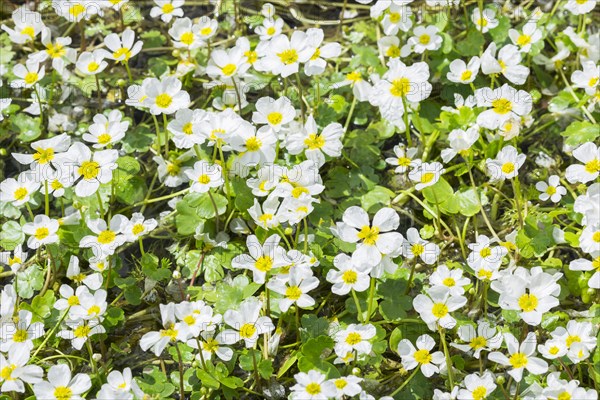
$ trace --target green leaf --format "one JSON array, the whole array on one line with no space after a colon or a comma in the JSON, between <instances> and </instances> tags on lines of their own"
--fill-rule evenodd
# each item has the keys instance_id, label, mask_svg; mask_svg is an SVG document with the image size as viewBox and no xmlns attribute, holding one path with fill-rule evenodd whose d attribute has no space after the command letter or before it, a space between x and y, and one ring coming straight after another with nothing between
<instances>
[{"instance_id":1,"label":"green leaf","mask_svg":"<svg viewBox=\"0 0 600 400\"><path fill-rule=\"evenodd\" d=\"M369 212L370 211L374 211L372 208L377 205L380 205L379 209L382 206L389 206L391 200L395 194L394 192L389 189L382 186L375 186L375 188L364 195L360 199L362 208Z\"/></svg>"},{"instance_id":2,"label":"green leaf","mask_svg":"<svg viewBox=\"0 0 600 400\"><path fill-rule=\"evenodd\" d=\"M587 121L577 121L572 123L571 123L561 135L566 138L565 143L570 146L578 146L584 143L588 142L593 141L600 136L600 130L597 125L595 125Z\"/></svg>"},{"instance_id":3,"label":"green leaf","mask_svg":"<svg viewBox=\"0 0 600 400\"><path fill-rule=\"evenodd\" d=\"M38 138L41 134L40 119L31 117L23 113L19 113L11 117L12 126L15 131L19 132L18 139L24 142L30 142Z\"/></svg>"},{"instance_id":4,"label":"green leaf","mask_svg":"<svg viewBox=\"0 0 600 400\"><path fill-rule=\"evenodd\" d=\"M480 207L479 203L478 194L476 190L472 188L462 191L457 192L455 196L459 207L459 211L462 215L470 217L476 214L480 211Z\"/></svg>"},{"instance_id":5,"label":"green leaf","mask_svg":"<svg viewBox=\"0 0 600 400\"><path fill-rule=\"evenodd\" d=\"M188 199L188 203L191 207L195 207L198 216L205 219L214 218L216 215L215 204L219 215L224 214L227 210L228 201L225 197L217 193L213 193L212 196L214 200L214 205L211 196L207 193L194 193L184 196Z\"/></svg>"},{"instance_id":6,"label":"green leaf","mask_svg":"<svg viewBox=\"0 0 600 400\"><path fill-rule=\"evenodd\" d=\"M447 201L454 196L454 192L452 188L448 182L442 177L434 185L427 187L422 190L423 195L428 202L435 205L436 204L440 205Z\"/></svg>"},{"instance_id":7,"label":"green leaf","mask_svg":"<svg viewBox=\"0 0 600 400\"><path fill-rule=\"evenodd\" d=\"M2 225L2 229L0 233L0 247L8 251L12 251L20 244L24 242L25 236L23 232L19 223L15 221L7 221Z\"/></svg>"},{"instance_id":8,"label":"green leaf","mask_svg":"<svg viewBox=\"0 0 600 400\"><path fill-rule=\"evenodd\" d=\"M44 281L44 275L43 271L41 267L37 265L32 265L27 269L17 275L16 280L16 286L17 292L19 296L25 299L29 299L33 296L34 292L39 290L43 287Z\"/></svg>"},{"instance_id":9,"label":"green leaf","mask_svg":"<svg viewBox=\"0 0 600 400\"><path fill-rule=\"evenodd\" d=\"M465 39L461 41L456 43L456 51L462 56L471 56L480 55L482 51L482 48L485 42L485 38L481 33L476 27L472 26L468 31Z\"/></svg>"}]
</instances>

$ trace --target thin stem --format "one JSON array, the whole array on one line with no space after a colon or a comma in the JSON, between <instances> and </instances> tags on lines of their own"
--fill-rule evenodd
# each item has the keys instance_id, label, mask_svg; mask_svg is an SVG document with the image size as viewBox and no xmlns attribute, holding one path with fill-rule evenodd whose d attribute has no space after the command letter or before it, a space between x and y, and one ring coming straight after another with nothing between
<instances>
[{"instance_id":1,"label":"thin stem","mask_svg":"<svg viewBox=\"0 0 600 400\"><path fill-rule=\"evenodd\" d=\"M305 123L306 119L305 105L303 101L303 86L301 82L301 78L299 72L297 72L296 75L299 92L300 101L301 109L301 114L303 123Z\"/></svg>"},{"instance_id":2,"label":"thin stem","mask_svg":"<svg viewBox=\"0 0 600 400\"><path fill-rule=\"evenodd\" d=\"M44 181L45 199L45 215L48 216L49 216L50 211L49 200L49 193L48 180L46 180Z\"/></svg>"},{"instance_id":3,"label":"thin stem","mask_svg":"<svg viewBox=\"0 0 600 400\"><path fill-rule=\"evenodd\" d=\"M99 208L102 218L104 218L105 213L102 202L101 196L99 191L100 190L96 191L97 201L98 199Z\"/></svg>"},{"instance_id":4,"label":"thin stem","mask_svg":"<svg viewBox=\"0 0 600 400\"><path fill-rule=\"evenodd\" d=\"M167 126L168 126L167 115L163 113L163 119L165 138L165 156L168 156L169 150L169 134Z\"/></svg>"},{"instance_id":5,"label":"thin stem","mask_svg":"<svg viewBox=\"0 0 600 400\"><path fill-rule=\"evenodd\" d=\"M407 282L407 286L405 291L405 295L408 295L409 291L410 293L410 288L414 277L414 273L416 268L416 259L413 263L412 261L411 271Z\"/></svg>"},{"instance_id":6,"label":"thin stem","mask_svg":"<svg viewBox=\"0 0 600 400\"><path fill-rule=\"evenodd\" d=\"M101 110L102 107L101 90L98 74L94 74L97 88L97 94L98 110Z\"/></svg>"},{"instance_id":7,"label":"thin stem","mask_svg":"<svg viewBox=\"0 0 600 400\"><path fill-rule=\"evenodd\" d=\"M354 300L357 310L357 317L358 321L362 323L363 322L362 317L362 311L359 300L354 289L351 289L352 296Z\"/></svg>"},{"instance_id":8,"label":"thin stem","mask_svg":"<svg viewBox=\"0 0 600 400\"><path fill-rule=\"evenodd\" d=\"M133 79L132 75L128 62L128 60L127 59L124 63L129 79L130 83L133 84Z\"/></svg>"},{"instance_id":9,"label":"thin stem","mask_svg":"<svg viewBox=\"0 0 600 400\"><path fill-rule=\"evenodd\" d=\"M355 97L354 95L353 99L344 127L344 133L347 133L352 117L357 101L356 95Z\"/></svg>"},{"instance_id":10,"label":"thin stem","mask_svg":"<svg viewBox=\"0 0 600 400\"><path fill-rule=\"evenodd\" d=\"M416 367L411 375L405 380L401 386L400 386L389 395L389 397L393 397L397 394L401 392L404 387L411 381L420 369L419 367Z\"/></svg>"},{"instance_id":11,"label":"thin stem","mask_svg":"<svg viewBox=\"0 0 600 400\"><path fill-rule=\"evenodd\" d=\"M375 289L375 278L371 277L370 283L369 296L367 304L367 315L365 321L365 323L369 323L372 312Z\"/></svg>"},{"instance_id":12,"label":"thin stem","mask_svg":"<svg viewBox=\"0 0 600 400\"><path fill-rule=\"evenodd\" d=\"M215 213L215 223L216 231L218 234L219 230L219 211L217 205L213 196L210 190L207 192L214 209Z\"/></svg>"},{"instance_id":13,"label":"thin stem","mask_svg":"<svg viewBox=\"0 0 600 400\"><path fill-rule=\"evenodd\" d=\"M412 147L412 140L410 130L409 116L408 109L408 105L405 96L402 96L402 100L404 111L405 134L406 136L408 147Z\"/></svg>"},{"instance_id":14,"label":"thin stem","mask_svg":"<svg viewBox=\"0 0 600 400\"><path fill-rule=\"evenodd\" d=\"M454 379L452 367L452 361L449 354L448 347L446 342L444 329L440 326L438 326L438 330L440 335L440 339L442 344L446 360L446 364L448 372L448 376L450 385L450 388L454 388Z\"/></svg>"},{"instance_id":15,"label":"thin stem","mask_svg":"<svg viewBox=\"0 0 600 400\"><path fill-rule=\"evenodd\" d=\"M152 114L152 117L154 121L155 129L157 137L157 151L159 154L160 155L162 145L159 125L156 115Z\"/></svg>"},{"instance_id":16,"label":"thin stem","mask_svg":"<svg viewBox=\"0 0 600 400\"><path fill-rule=\"evenodd\" d=\"M37 347L36 351L32 354L31 359L34 359L39 352L45 345L55 332L60 326L66 317L70 309L70 307L65 310L65 311L58 322L46 336L41 344Z\"/></svg>"},{"instance_id":17,"label":"thin stem","mask_svg":"<svg viewBox=\"0 0 600 400\"><path fill-rule=\"evenodd\" d=\"M32 211L31 207L27 201L25 204L27 209L32 222L33 222L34 219L34 215Z\"/></svg>"},{"instance_id":18,"label":"thin stem","mask_svg":"<svg viewBox=\"0 0 600 400\"><path fill-rule=\"evenodd\" d=\"M520 229L522 229L524 224L523 219L523 215L521 207L522 199L522 195L520 187L520 183L517 176L512 181L513 188L515 196L515 199L518 216Z\"/></svg>"},{"instance_id":19,"label":"thin stem","mask_svg":"<svg viewBox=\"0 0 600 400\"><path fill-rule=\"evenodd\" d=\"M180 399L180 400L184 400L185 398L184 389L183 374L183 367L182 356L180 350L178 346L178 343L176 343L175 346L177 353L178 357L179 371L180 376L179 379Z\"/></svg>"}]
</instances>

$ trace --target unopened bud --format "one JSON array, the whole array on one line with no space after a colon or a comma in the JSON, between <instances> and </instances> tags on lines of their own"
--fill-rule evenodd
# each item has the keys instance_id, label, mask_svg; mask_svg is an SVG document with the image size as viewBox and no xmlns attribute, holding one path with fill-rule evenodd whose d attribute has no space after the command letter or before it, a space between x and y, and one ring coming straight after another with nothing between
<instances>
[{"instance_id":1,"label":"unopened bud","mask_svg":"<svg viewBox=\"0 0 600 400\"><path fill-rule=\"evenodd\" d=\"M102 358L101 354L97 353L94 353L92 357L95 362L99 362Z\"/></svg>"},{"instance_id":2,"label":"unopened bud","mask_svg":"<svg viewBox=\"0 0 600 400\"><path fill-rule=\"evenodd\" d=\"M180 271L176 270L174 270L172 275L173 279L177 280L181 279L181 275Z\"/></svg>"},{"instance_id":3,"label":"unopened bud","mask_svg":"<svg viewBox=\"0 0 600 400\"><path fill-rule=\"evenodd\" d=\"M356 367L355 366L352 370L352 375L359 376L361 376L362 372L360 368Z\"/></svg>"},{"instance_id":4,"label":"unopened bud","mask_svg":"<svg viewBox=\"0 0 600 400\"><path fill-rule=\"evenodd\" d=\"M292 228L290 227L286 227L284 231L285 235L291 235L293 232Z\"/></svg>"},{"instance_id":5,"label":"unopened bud","mask_svg":"<svg viewBox=\"0 0 600 400\"><path fill-rule=\"evenodd\" d=\"M500 385L503 385L505 382L505 377L501 375L499 375L496 379L496 383Z\"/></svg>"}]
</instances>

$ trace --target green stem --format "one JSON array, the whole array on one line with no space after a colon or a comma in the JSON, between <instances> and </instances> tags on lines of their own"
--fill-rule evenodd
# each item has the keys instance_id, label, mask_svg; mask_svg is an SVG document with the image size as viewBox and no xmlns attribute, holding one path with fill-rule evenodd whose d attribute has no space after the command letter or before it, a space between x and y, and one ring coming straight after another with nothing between
<instances>
[{"instance_id":1,"label":"green stem","mask_svg":"<svg viewBox=\"0 0 600 400\"><path fill-rule=\"evenodd\" d=\"M58 322L46 336L41 344L37 347L36 351L32 354L31 359L34 359L39 352L45 345L55 332L60 326L66 317L70 309L70 306L63 314Z\"/></svg>"},{"instance_id":2,"label":"green stem","mask_svg":"<svg viewBox=\"0 0 600 400\"><path fill-rule=\"evenodd\" d=\"M344 127L344 133L347 133L352 117L357 101L357 100L356 96L354 96L346 121Z\"/></svg>"},{"instance_id":3,"label":"green stem","mask_svg":"<svg viewBox=\"0 0 600 400\"><path fill-rule=\"evenodd\" d=\"M49 216L50 211L49 200L49 192L48 181L46 180L44 181L45 197L45 215L48 216Z\"/></svg>"},{"instance_id":4,"label":"green stem","mask_svg":"<svg viewBox=\"0 0 600 400\"><path fill-rule=\"evenodd\" d=\"M157 139L157 153L160 155L162 144L161 138L159 124L156 115L152 114L152 117L154 122Z\"/></svg>"},{"instance_id":5,"label":"green stem","mask_svg":"<svg viewBox=\"0 0 600 400\"><path fill-rule=\"evenodd\" d=\"M354 300L357 310L357 317L358 321L362 323L364 322L362 316L362 311L359 300L354 289L351 289L352 296Z\"/></svg>"},{"instance_id":6,"label":"green stem","mask_svg":"<svg viewBox=\"0 0 600 400\"><path fill-rule=\"evenodd\" d=\"M520 187L520 183L518 177L518 176L512 180L513 190L514 190L516 206L518 215L520 229L522 229L524 224L523 219L523 213L521 208L522 200L522 195Z\"/></svg>"},{"instance_id":7,"label":"green stem","mask_svg":"<svg viewBox=\"0 0 600 400\"><path fill-rule=\"evenodd\" d=\"M180 400L185 400L184 387L183 375L184 377L183 368L182 356L177 342L176 342L175 346L177 353L178 356L179 372L180 375L179 378ZM201 353L201 348L200 351Z\"/></svg>"},{"instance_id":8,"label":"green stem","mask_svg":"<svg viewBox=\"0 0 600 400\"><path fill-rule=\"evenodd\" d=\"M219 231L219 211L217 205L213 196L210 190L207 191L209 192L207 192L215 212L215 223L216 233L220 232Z\"/></svg>"},{"instance_id":9,"label":"green stem","mask_svg":"<svg viewBox=\"0 0 600 400\"><path fill-rule=\"evenodd\" d=\"M400 386L389 395L390 397L394 397L396 394L400 393L405 386L411 381L420 369L417 365L412 374L408 377L408 379L404 381L402 385Z\"/></svg>"},{"instance_id":10,"label":"green stem","mask_svg":"<svg viewBox=\"0 0 600 400\"><path fill-rule=\"evenodd\" d=\"M169 152L169 134L167 126L168 126L167 115L163 113L164 135L165 133L165 156L169 157L168 156Z\"/></svg>"},{"instance_id":11,"label":"green stem","mask_svg":"<svg viewBox=\"0 0 600 400\"><path fill-rule=\"evenodd\" d=\"M365 323L369 323L372 312L373 303L375 291L375 278L371 277L370 283L369 296L367 306L367 315L365 321Z\"/></svg>"},{"instance_id":12,"label":"green stem","mask_svg":"<svg viewBox=\"0 0 600 400\"><path fill-rule=\"evenodd\" d=\"M412 147L412 140L410 131L409 116L409 111L407 102L405 96L402 96L402 100L404 111L405 134L406 136L408 147Z\"/></svg>"},{"instance_id":13,"label":"green stem","mask_svg":"<svg viewBox=\"0 0 600 400\"><path fill-rule=\"evenodd\" d=\"M133 84L133 79L132 75L128 62L128 60L127 59L124 63L129 79L130 83Z\"/></svg>"},{"instance_id":14,"label":"green stem","mask_svg":"<svg viewBox=\"0 0 600 400\"><path fill-rule=\"evenodd\" d=\"M446 364L448 372L448 376L451 390L453 387L454 389L454 380L452 366L452 361L449 354L448 348L445 337L444 329L440 326L438 326L438 330L440 335L440 339L442 344L446 360Z\"/></svg>"}]
</instances>

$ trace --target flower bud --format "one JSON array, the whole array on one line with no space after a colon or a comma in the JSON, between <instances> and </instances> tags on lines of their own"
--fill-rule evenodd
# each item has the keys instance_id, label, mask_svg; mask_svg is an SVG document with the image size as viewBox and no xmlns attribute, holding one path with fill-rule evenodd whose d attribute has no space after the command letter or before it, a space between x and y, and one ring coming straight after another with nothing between
<instances>
[{"instance_id":1,"label":"flower bud","mask_svg":"<svg viewBox=\"0 0 600 400\"><path fill-rule=\"evenodd\" d=\"M174 280L177 280L181 279L181 275L180 271L176 270L174 272L173 270L172 276Z\"/></svg>"}]
</instances>

